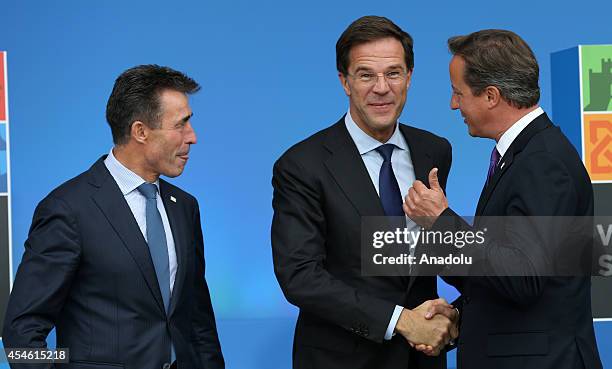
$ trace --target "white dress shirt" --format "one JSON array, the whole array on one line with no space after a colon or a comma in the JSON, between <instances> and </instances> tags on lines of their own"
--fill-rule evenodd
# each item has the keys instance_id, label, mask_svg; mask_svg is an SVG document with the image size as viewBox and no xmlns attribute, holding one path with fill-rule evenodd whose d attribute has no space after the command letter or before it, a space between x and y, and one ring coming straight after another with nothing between
<instances>
[{"instance_id":1,"label":"white dress shirt","mask_svg":"<svg viewBox=\"0 0 612 369\"><path fill-rule=\"evenodd\" d=\"M115 158L112 149L104 161L105 165L119 187L139 227L145 240L147 240L146 223L146 199L137 188L146 181L122 164ZM159 179L155 183L158 190L157 201L157 208L160 213L165 233L169 259L170 285L170 290L172 294L177 268L177 260L174 240L165 208L159 192Z\"/></svg>"},{"instance_id":2,"label":"white dress shirt","mask_svg":"<svg viewBox=\"0 0 612 369\"><path fill-rule=\"evenodd\" d=\"M402 199L405 198L416 177L408 145L397 124L393 134L387 142L383 143L370 136L366 133L356 124L352 118L349 110L345 117L345 124L349 134L355 143L369 174L371 180L379 196L379 175L384 159L375 149L384 144L394 144L395 146L391 159L392 168L399 186ZM384 337L387 341L391 339L396 325L403 308L402 306L396 305ZM407 223L407 228L412 229L418 227L410 218L406 217ZM410 248L410 254L413 255L415 248Z\"/></svg>"},{"instance_id":3,"label":"white dress shirt","mask_svg":"<svg viewBox=\"0 0 612 369\"><path fill-rule=\"evenodd\" d=\"M539 116L544 113L543 109L539 107L534 110L528 113L516 122L507 130L503 134L500 138L496 145L496 148L500 155L500 160L505 154L513 142L524 129L534 120Z\"/></svg>"}]
</instances>

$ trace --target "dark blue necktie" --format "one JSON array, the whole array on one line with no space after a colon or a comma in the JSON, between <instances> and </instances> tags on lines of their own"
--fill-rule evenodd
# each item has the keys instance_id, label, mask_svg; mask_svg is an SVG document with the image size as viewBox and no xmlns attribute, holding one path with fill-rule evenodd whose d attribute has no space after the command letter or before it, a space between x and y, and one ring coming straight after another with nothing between
<instances>
[{"instance_id":1,"label":"dark blue necktie","mask_svg":"<svg viewBox=\"0 0 612 369\"><path fill-rule=\"evenodd\" d=\"M493 176L494 176L497 165L498 164L501 157L495 146L494 147L491 154L490 161L490 165L488 171L485 187L488 186L489 183Z\"/></svg>"},{"instance_id":2,"label":"dark blue necktie","mask_svg":"<svg viewBox=\"0 0 612 369\"><path fill-rule=\"evenodd\" d=\"M404 212L402 206L403 202L399 186L391 164L391 159L395 145L391 144L384 144L375 149L382 156L383 160L379 175L379 194L384 211L386 216L404 216Z\"/></svg>"},{"instance_id":3,"label":"dark blue necktie","mask_svg":"<svg viewBox=\"0 0 612 369\"><path fill-rule=\"evenodd\" d=\"M147 241L150 253L154 266L165 309L168 314L170 298L170 283L169 258L165 231L160 213L157 207L157 185L149 183L144 183L138 187L139 192L146 198L146 229ZM171 343L171 361L175 360L175 354L173 345Z\"/></svg>"}]
</instances>

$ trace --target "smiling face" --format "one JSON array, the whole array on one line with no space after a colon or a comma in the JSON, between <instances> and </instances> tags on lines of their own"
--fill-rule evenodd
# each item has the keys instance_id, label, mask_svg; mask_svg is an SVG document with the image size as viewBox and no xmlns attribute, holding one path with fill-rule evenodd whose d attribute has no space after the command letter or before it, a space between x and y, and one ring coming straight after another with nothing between
<instances>
[{"instance_id":1,"label":"smiling face","mask_svg":"<svg viewBox=\"0 0 612 369\"><path fill-rule=\"evenodd\" d=\"M407 70L402 44L394 38L389 37L357 45L351 48L347 77L340 72L339 77L346 94L349 98L351 115L356 124L369 135L382 142L386 142L392 135L396 124L404 106L412 72ZM400 82L396 81L390 82L384 75L393 75L393 73L401 73L402 77ZM374 76L371 83L365 83L358 77L364 74Z\"/></svg>"},{"instance_id":2,"label":"smiling face","mask_svg":"<svg viewBox=\"0 0 612 369\"><path fill-rule=\"evenodd\" d=\"M176 177L182 173L187 162L190 146L196 143L197 139L190 121L193 114L189 105L187 97L184 93L172 90L164 90L159 94L160 109L159 128L146 127L147 135L146 143L144 147L144 168L148 175L158 177L162 175L170 177Z\"/></svg>"},{"instance_id":3,"label":"smiling face","mask_svg":"<svg viewBox=\"0 0 612 369\"><path fill-rule=\"evenodd\" d=\"M450 105L453 110L459 109L463 118L468 127L469 135L476 137L492 137L487 126L489 119L489 103L487 94L483 93L478 96L473 95L471 88L466 83L464 78L465 68L465 60L460 56L454 56L450 63L449 69L452 88L452 93Z\"/></svg>"}]
</instances>

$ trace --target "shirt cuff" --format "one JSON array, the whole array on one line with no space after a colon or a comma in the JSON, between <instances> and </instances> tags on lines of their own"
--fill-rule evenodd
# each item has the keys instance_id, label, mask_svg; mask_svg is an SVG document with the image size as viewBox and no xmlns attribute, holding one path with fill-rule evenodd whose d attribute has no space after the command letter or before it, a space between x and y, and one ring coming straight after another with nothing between
<instances>
[{"instance_id":1,"label":"shirt cuff","mask_svg":"<svg viewBox=\"0 0 612 369\"><path fill-rule=\"evenodd\" d=\"M384 336L385 341L386 340L391 340L394 335L394 331L400 316L400 315L404 308L402 306L396 305L388 326Z\"/></svg>"}]
</instances>

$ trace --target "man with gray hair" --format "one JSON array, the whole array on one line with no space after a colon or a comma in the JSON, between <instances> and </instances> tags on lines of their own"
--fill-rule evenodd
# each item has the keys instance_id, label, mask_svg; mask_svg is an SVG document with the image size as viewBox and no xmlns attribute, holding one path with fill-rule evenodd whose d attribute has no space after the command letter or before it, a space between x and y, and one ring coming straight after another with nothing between
<instances>
[{"instance_id":1,"label":"man with gray hair","mask_svg":"<svg viewBox=\"0 0 612 369\"><path fill-rule=\"evenodd\" d=\"M56 329L58 348L69 348L65 363L56 363L58 368L191 369L221 369L225 368L208 288L204 275L204 255L199 206L194 197L159 176L176 177L182 174L188 160L190 147L198 141L191 121L193 114L188 97L200 89L199 84L179 71L156 65L141 65L126 70L117 78L107 104L106 116L112 132L114 147L83 173L58 187L39 203L34 214L23 257L18 269L5 317L3 340L5 348L33 356L34 350L46 348L46 338L52 328ZM50 368L48 363L39 362L34 364L11 363L11 368Z\"/></svg>"},{"instance_id":2,"label":"man with gray hair","mask_svg":"<svg viewBox=\"0 0 612 369\"><path fill-rule=\"evenodd\" d=\"M491 154L489 171L476 211L476 217L575 216L588 217L593 215L593 193L589 177L575 149L539 106L540 90L538 84L539 68L531 48L515 33L504 30L484 30L464 36L451 37L447 42L453 56L449 66L452 86L451 108L460 110L471 136L494 139L496 143ZM548 277L534 273L523 276L454 277L446 279L462 293L455 304L461 311L461 319L457 361L459 368L484 369L496 368L549 369L601 368L592 323L590 277ZM465 229L470 227L451 209L437 182L437 173L435 169L430 173L430 188L417 181L406 196L404 209L408 216L416 220L428 217L422 226L438 228L442 223ZM504 244L487 244L486 263L496 263ZM518 249L510 250L507 246L505 255L513 255L514 259L503 262L528 263Z\"/></svg>"}]
</instances>

